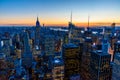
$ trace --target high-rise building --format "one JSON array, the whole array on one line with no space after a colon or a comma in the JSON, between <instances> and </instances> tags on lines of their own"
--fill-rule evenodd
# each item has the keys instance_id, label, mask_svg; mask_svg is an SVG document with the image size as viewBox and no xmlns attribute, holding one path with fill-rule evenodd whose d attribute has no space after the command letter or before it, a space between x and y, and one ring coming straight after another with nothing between
<instances>
[{"instance_id":1,"label":"high-rise building","mask_svg":"<svg viewBox=\"0 0 120 80\"><path fill-rule=\"evenodd\" d=\"M63 52L64 66L64 80L69 80L71 76L78 74L79 74L80 70L79 71L80 67L79 54L79 47L74 44L70 43L68 44L63 45L63 51L61 52Z\"/></svg>"},{"instance_id":2,"label":"high-rise building","mask_svg":"<svg viewBox=\"0 0 120 80\"><path fill-rule=\"evenodd\" d=\"M112 72L113 70L112 76L112 80L119 80L120 78L120 41L118 41L115 43L114 52L114 56L113 63L113 67Z\"/></svg>"},{"instance_id":3,"label":"high-rise building","mask_svg":"<svg viewBox=\"0 0 120 80\"><path fill-rule=\"evenodd\" d=\"M4 53L0 53L0 80L7 80L8 76L7 75L7 66L6 59L4 58L6 58Z\"/></svg>"},{"instance_id":4,"label":"high-rise building","mask_svg":"<svg viewBox=\"0 0 120 80\"><path fill-rule=\"evenodd\" d=\"M41 28L40 23L38 18L37 16L36 26L35 30L36 28L35 35L35 47L39 47L40 43L40 26Z\"/></svg>"},{"instance_id":5,"label":"high-rise building","mask_svg":"<svg viewBox=\"0 0 120 80\"><path fill-rule=\"evenodd\" d=\"M102 44L102 51L104 51L104 53L108 53L108 49L110 45L107 39L103 39Z\"/></svg>"},{"instance_id":6,"label":"high-rise building","mask_svg":"<svg viewBox=\"0 0 120 80\"><path fill-rule=\"evenodd\" d=\"M101 50L98 50L91 52L91 62L90 63L91 67L90 71L91 75L91 79L89 80L111 80L111 66L110 65L111 55Z\"/></svg>"},{"instance_id":7,"label":"high-rise building","mask_svg":"<svg viewBox=\"0 0 120 80\"><path fill-rule=\"evenodd\" d=\"M79 43L79 54L80 66L80 76L82 74L81 69L82 71L82 65L81 67L82 61L83 50L83 48L84 50L83 43Z\"/></svg>"},{"instance_id":8,"label":"high-rise building","mask_svg":"<svg viewBox=\"0 0 120 80\"><path fill-rule=\"evenodd\" d=\"M111 28L112 26L112 35L114 35L115 31L115 27L116 23L112 23Z\"/></svg>"},{"instance_id":9,"label":"high-rise building","mask_svg":"<svg viewBox=\"0 0 120 80\"><path fill-rule=\"evenodd\" d=\"M23 47L22 60L22 66L26 68L30 68L32 65L32 53L30 49L29 38L28 33L26 32L24 32L23 37Z\"/></svg>"},{"instance_id":10,"label":"high-rise building","mask_svg":"<svg viewBox=\"0 0 120 80\"><path fill-rule=\"evenodd\" d=\"M52 35L45 35L43 39L43 43L45 55L48 56L54 56L55 50L55 43L54 36Z\"/></svg>"},{"instance_id":11,"label":"high-rise building","mask_svg":"<svg viewBox=\"0 0 120 80\"><path fill-rule=\"evenodd\" d=\"M60 58L54 58L53 63L53 67L52 71L53 75L51 76L53 76L53 80L63 80L64 76L64 64L62 59Z\"/></svg>"},{"instance_id":12,"label":"high-rise building","mask_svg":"<svg viewBox=\"0 0 120 80\"><path fill-rule=\"evenodd\" d=\"M2 40L3 44L2 48L2 52L5 53L6 57L10 57L10 39L4 38Z\"/></svg>"},{"instance_id":13,"label":"high-rise building","mask_svg":"<svg viewBox=\"0 0 120 80\"><path fill-rule=\"evenodd\" d=\"M92 41L91 37L86 37L85 40L83 47L83 52L82 56L81 69L82 67L81 72L81 76L83 79L84 80L90 80L90 61L91 57L92 45Z\"/></svg>"}]
</instances>

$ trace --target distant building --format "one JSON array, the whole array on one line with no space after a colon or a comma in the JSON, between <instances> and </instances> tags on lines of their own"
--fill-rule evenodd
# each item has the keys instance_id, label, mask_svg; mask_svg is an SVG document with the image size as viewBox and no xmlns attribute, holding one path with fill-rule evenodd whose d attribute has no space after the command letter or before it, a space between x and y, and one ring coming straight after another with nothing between
<instances>
[{"instance_id":1,"label":"distant building","mask_svg":"<svg viewBox=\"0 0 120 80\"><path fill-rule=\"evenodd\" d=\"M108 53L108 48L109 50L110 45L107 39L103 39L102 42L102 51L104 51L104 53Z\"/></svg>"},{"instance_id":2,"label":"distant building","mask_svg":"<svg viewBox=\"0 0 120 80\"><path fill-rule=\"evenodd\" d=\"M8 77L7 73L8 75L7 70L7 65L5 57L6 59L6 57L4 53L0 53L0 80L7 80Z\"/></svg>"},{"instance_id":3,"label":"distant building","mask_svg":"<svg viewBox=\"0 0 120 80\"><path fill-rule=\"evenodd\" d=\"M63 45L63 51L61 52L63 52L64 66L64 80L69 80L72 75L75 75L80 73L79 70L80 72L80 67L79 54L79 47L74 44L70 43L68 44Z\"/></svg>"},{"instance_id":4,"label":"distant building","mask_svg":"<svg viewBox=\"0 0 120 80\"><path fill-rule=\"evenodd\" d=\"M114 36L115 31L115 27L116 23L112 23L111 25L112 29L112 36Z\"/></svg>"},{"instance_id":5,"label":"distant building","mask_svg":"<svg viewBox=\"0 0 120 80\"><path fill-rule=\"evenodd\" d=\"M40 27L41 29L40 23L38 17L37 18L36 24L35 31L36 29L35 34L35 47L39 47L40 43Z\"/></svg>"},{"instance_id":6,"label":"distant building","mask_svg":"<svg viewBox=\"0 0 120 80\"><path fill-rule=\"evenodd\" d=\"M5 53L6 57L10 57L10 39L4 38L2 40L3 44L2 48L2 52Z\"/></svg>"},{"instance_id":7,"label":"distant building","mask_svg":"<svg viewBox=\"0 0 120 80\"><path fill-rule=\"evenodd\" d=\"M69 35L68 33L69 42L71 42L71 40L73 37L73 30L75 27L75 25L71 22L69 22L69 28L68 26L69 33L68 31Z\"/></svg>"},{"instance_id":8,"label":"distant building","mask_svg":"<svg viewBox=\"0 0 120 80\"><path fill-rule=\"evenodd\" d=\"M51 35L47 34L49 35L45 35L43 39L43 45L44 51L46 56L54 56L55 50L55 42L54 37L55 36Z\"/></svg>"}]
</instances>

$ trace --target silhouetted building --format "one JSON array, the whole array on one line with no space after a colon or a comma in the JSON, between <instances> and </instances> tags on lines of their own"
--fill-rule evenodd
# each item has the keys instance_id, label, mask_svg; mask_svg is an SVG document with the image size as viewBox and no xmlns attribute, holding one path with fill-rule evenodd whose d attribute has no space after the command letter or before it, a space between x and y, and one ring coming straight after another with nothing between
<instances>
[{"instance_id":1,"label":"silhouetted building","mask_svg":"<svg viewBox=\"0 0 120 80\"><path fill-rule=\"evenodd\" d=\"M52 35L45 35L43 39L43 44L46 57L47 56L54 56L55 50L55 43L54 36Z\"/></svg>"},{"instance_id":2,"label":"silhouetted building","mask_svg":"<svg viewBox=\"0 0 120 80\"><path fill-rule=\"evenodd\" d=\"M35 47L38 47L39 49L40 45L39 47L40 43L40 28L41 28L38 17L37 18L36 25L35 30L36 28L35 35Z\"/></svg>"}]
</instances>

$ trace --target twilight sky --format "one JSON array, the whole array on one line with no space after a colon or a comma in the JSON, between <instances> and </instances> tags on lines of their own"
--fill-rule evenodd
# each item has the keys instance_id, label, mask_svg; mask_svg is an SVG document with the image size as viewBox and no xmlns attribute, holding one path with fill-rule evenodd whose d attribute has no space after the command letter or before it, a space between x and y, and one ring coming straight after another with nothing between
<instances>
[{"instance_id":1,"label":"twilight sky","mask_svg":"<svg viewBox=\"0 0 120 80\"><path fill-rule=\"evenodd\" d=\"M88 15L90 16L90 20L91 24L98 24L102 23L106 24L114 22L119 23L120 23L120 0L0 0L0 25L16 25L14 24L23 25L35 25L36 18L38 15L41 25L44 23L46 25L67 25L70 20L71 11L72 11L73 19L73 23L75 23L77 25L81 26L86 24L88 20Z\"/></svg>"}]
</instances>

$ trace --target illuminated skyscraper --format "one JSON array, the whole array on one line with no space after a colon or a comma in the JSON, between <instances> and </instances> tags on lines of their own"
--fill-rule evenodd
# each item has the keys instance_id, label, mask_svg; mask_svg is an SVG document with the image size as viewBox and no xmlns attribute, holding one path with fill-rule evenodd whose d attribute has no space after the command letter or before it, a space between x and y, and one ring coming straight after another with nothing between
<instances>
[{"instance_id":1,"label":"illuminated skyscraper","mask_svg":"<svg viewBox=\"0 0 120 80\"><path fill-rule=\"evenodd\" d=\"M85 40L83 48L82 62L81 66L82 70L81 68L81 76L83 79L84 80L90 80L90 61L91 57L92 45L92 41L91 37L86 37Z\"/></svg>"},{"instance_id":2,"label":"illuminated skyscraper","mask_svg":"<svg viewBox=\"0 0 120 80\"><path fill-rule=\"evenodd\" d=\"M39 20L37 16L36 26L35 30L36 28L35 35L35 47L39 47L40 43L40 26L41 28L39 21Z\"/></svg>"},{"instance_id":3,"label":"illuminated skyscraper","mask_svg":"<svg viewBox=\"0 0 120 80\"><path fill-rule=\"evenodd\" d=\"M115 25L117 24L113 23L112 22L111 28L112 26L112 35L114 35L115 31Z\"/></svg>"},{"instance_id":4,"label":"illuminated skyscraper","mask_svg":"<svg viewBox=\"0 0 120 80\"><path fill-rule=\"evenodd\" d=\"M72 38L73 38L72 34L73 36L73 30L75 27L75 26L72 22L72 13L71 11L70 21L68 27L69 33L68 31L69 35L68 33L69 43L70 43Z\"/></svg>"},{"instance_id":5,"label":"illuminated skyscraper","mask_svg":"<svg viewBox=\"0 0 120 80\"><path fill-rule=\"evenodd\" d=\"M103 39L102 44L102 50L104 53L108 53L108 49L110 45L108 41L106 40L108 39Z\"/></svg>"},{"instance_id":6,"label":"illuminated skyscraper","mask_svg":"<svg viewBox=\"0 0 120 80\"><path fill-rule=\"evenodd\" d=\"M102 51L103 50L98 50L91 52L91 62L90 63L91 67L90 71L91 75L91 79L89 80L111 80L111 66L110 65L111 55L107 53Z\"/></svg>"},{"instance_id":7,"label":"illuminated skyscraper","mask_svg":"<svg viewBox=\"0 0 120 80\"><path fill-rule=\"evenodd\" d=\"M45 54L47 56L54 56L55 50L55 43L54 36L52 35L45 35L43 41Z\"/></svg>"},{"instance_id":8,"label":"illuminated skyscraper","mask_svg":"<svg viewBox=\"0 0 120 80\"><path fill-rule=\"evenodd\" d=\"M79 74L80 69L79 71L80 67L79 54L79 47L74 44L70 43L69 44L63 45L63 49L62 53L63 51L64 65L64 70L65 68L64 73L65 71L64 76L65 74L64 80L69 80L71 76L78 74Z\"/></svg>"}]
</instances>

